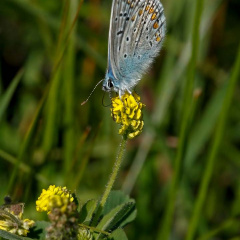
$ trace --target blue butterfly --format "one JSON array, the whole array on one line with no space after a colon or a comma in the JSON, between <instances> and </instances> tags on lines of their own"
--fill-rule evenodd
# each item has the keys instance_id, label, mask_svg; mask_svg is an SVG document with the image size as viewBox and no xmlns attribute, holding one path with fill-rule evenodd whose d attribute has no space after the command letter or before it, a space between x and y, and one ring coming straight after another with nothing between
<instances>
[{"instance_id":1,"label":"blue butterfly","mask_svg":"<svg viewBox=\"0 0 240 240\"><path fill-rule=\"evenodd\" d=\"M103 90L108 92L112 90L119 93L120 98L127 90L131 95L132 89L136 85L143 75L149 68L154 59L158 54L162 45L166 30L166 19L165 19L163 6L159 0L113 0L112 4L110 24L108 48L108 65L107 70L103 84Z\"/></svg>"}]
</instances>

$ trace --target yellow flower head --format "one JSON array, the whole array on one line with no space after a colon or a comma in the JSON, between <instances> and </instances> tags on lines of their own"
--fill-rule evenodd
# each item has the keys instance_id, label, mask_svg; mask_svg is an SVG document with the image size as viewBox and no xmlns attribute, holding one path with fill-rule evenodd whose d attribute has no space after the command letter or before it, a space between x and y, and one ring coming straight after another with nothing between
<instances>
[{"instance_id":1,"label":"yellow flower head","mask_svg":"<svg viewBox=\"0 0 240 240\"><path fill-rule=\"evenodd\" d=\"M69 190L68 191L66 187L57 187L54 185L50 185L48 189L47 190L43 189L41 194L37 201L36 202L36 209L38 212L47 211L49 214L53 208L57 207L61 209L61 211L64 211L66 208L69 202L73 202L74 200L73 196L72 195Z\"/></svg>"},{"instance_id":2,"label":"yellow flower head","mask_svg":"<svg viewBox=\"0 0 240 240\"><path fill-rule=\"evenodd\" d=\"M143 120L142 119L142 109L145 105L144 104L140 102L140 98L136 93L130 94L127 91L121 98L121 100L119 96L112 98L112 106L111 110L113 119L119 124L122 126L119 130L119 134L129 139L131 139L139 135L142 131L144 124Z\"/></svg>"}]
</instances>

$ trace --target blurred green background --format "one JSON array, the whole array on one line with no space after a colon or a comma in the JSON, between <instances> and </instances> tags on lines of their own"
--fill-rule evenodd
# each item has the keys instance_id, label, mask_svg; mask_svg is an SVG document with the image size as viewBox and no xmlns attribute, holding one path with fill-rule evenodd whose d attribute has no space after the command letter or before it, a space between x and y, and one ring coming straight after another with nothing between
<instances>
[{"instance_id":1,"label":"blurred green background","mask_svg":"<svg viewBox=\"0 0 240 240\"><path fill-rule=\"evenodd\" d=\"M200 37L196 67L189 64L192 53L191 43L194 33L194 15L201 12L194 0L162 0L167 21L167 34L162 51L152 67L135 89L145 104L144 116L145 126L142 135L128 142L123 165L115 186L136 199L138 212L137 220L127 227L128 238L137 240L166 239L161 235L166 222L166 215L171 216L170 235L171 239L184 239L188 233L190 224L202 181L206 180L205 195L202 200L203 204L199 212L194 239L240 239L240 126L240 85L238 80L234 87L233 100L226 109L222 111L238 50L240 35L240 0L218 0L204 1L199 27ZM35 202L42 190L52 184L64 186L76 192L82 203L89 199L101 196L112 168L121 138L118 134L118 127L110 115L110 108L102 106L102 98L105 105L110 103L109 97L98 87L92 97L85 105L81 105L98 81L104 78L107 63L108 33L111 4L110 0L85 0L81 6L78 0L61 1L37 0L0 0L0 180L1 184L0 199L10 193L14 201L25 202L25 216L36 220L46 218L45 214L35 212ZM182 144L179 148L179 138L183 124L182 117L189 115ZM167 206L173 199L174 213L167 215ZM215 152L215 160L209 156L218 140L220 145ZM224 128L218 127L221 116L227 120ZM171 194L171 181L175 177L175 196ZM176 156L180 156L180 166L176 167ZM188 77L192 82L193 86L186 86ZM194 80L187 72L194 70ZM190 98L186 98L186 90L189 87ZM183 149L182 156L178 149Z\"/></svg>"}]
</instances>

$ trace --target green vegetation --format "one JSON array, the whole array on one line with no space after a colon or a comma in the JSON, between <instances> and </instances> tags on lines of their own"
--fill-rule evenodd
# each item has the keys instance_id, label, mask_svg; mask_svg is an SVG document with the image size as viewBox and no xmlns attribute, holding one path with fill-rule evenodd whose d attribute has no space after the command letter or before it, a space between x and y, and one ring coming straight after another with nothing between
<instances>
[{"instance_id":1,"label":"green vegetation","mask_svg":"<svg viewBox=\"0 0 240 240\"><path fill-rule=\"evenodd\" d=\"M81 106L99 80L104 77L107 64L108 32L111 7L111 1L105 0L83 1L79 0L59 1L1 0L0 5L0 189L0 205L4 203L4 196L10 195L14 203L25 202L24 217L37 221L35 229L27 238L16 236L0 229L0 236L9 239L40 239L35 235L39 229L44 229L49 226L47 214L36 212L36 201L43 189L47 189L49 185L65 186L75 194L78 201L79 226L84 230L80 233L87 239L90 235L94 239L115 239L148 240L239 239L240 221L238 217L240 212L240 61L239 0L226 1L220 0L207 1L199 0L163 0L167 22L167 34L162 51L150 70L139 83L135 89L144 104L144 127L141 135L127 142L125 152L123 146L118 153L121 140L125 143L118 134L119 126L113 121L109 105L111 101L99 86L86 104ZM18 221L1 207L0 217L5 216L12 221ZM117 156L117 168L113 170ZM123 231L121 227L130 223ZM123 191L110 191L113 184L113 189ZM22 220L17 224L22 224L26 220ZM122 165L119 171L120 161Z\"/></svg>"}]
</instances>

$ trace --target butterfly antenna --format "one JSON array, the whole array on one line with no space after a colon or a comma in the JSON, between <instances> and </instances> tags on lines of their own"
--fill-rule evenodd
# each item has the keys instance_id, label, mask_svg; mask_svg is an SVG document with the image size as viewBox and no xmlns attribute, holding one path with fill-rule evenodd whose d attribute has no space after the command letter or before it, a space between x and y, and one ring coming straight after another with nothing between
<instances>
[{"instance_id":1,"label":"butterfly antenna","mask_svg":"<svg viewBox=\"0 0 240 240\"><path fill-rule=\"evenodd\" d=\"M85 101L80 104L83 105L89 100L89 99L97 87L104 79L101 80L97 83L88 97Z\"/></svg>"}]
</instances>

